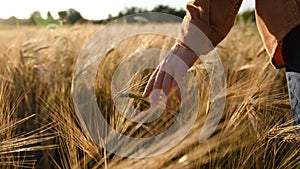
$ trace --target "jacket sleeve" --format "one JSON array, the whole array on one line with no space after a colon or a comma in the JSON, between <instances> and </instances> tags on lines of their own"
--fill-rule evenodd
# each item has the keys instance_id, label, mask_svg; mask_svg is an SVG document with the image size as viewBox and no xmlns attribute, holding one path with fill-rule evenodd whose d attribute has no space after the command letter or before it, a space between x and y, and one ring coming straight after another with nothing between
<instances>
[{"instance_id":1,"label":"jacket sleeve","mask_svg":"<svg viewBox=\"0 0 300 169\"><path fill-rule=\"evenodd\" d=\"M182 23L181 29L178 41L183 45L197 51L196 54L205 54L212 50L214 46L220 43L226 36L231 29L234 24L235 19L241 5L242 0L194 0L187 3L186 8L187 13Z\"/></svg>"}]
</instances>

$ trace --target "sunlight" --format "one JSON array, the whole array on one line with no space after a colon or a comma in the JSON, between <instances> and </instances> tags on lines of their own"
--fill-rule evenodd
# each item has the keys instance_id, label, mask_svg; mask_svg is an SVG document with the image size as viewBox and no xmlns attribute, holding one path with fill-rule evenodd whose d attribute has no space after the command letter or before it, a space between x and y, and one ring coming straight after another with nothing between
<instances>
[{"instance_id":1,"label":"sunlight","mask_svg":"<svg viewBox=\"0 0 300 169\"><path fill-rule=\"evenodd\" d=\"M154 0L150 1L146 0L142 0L138 1L134 0L118 0L110 1L88 0L84 1L80 0L66 0L62 1L56 0L49 1L51 0L29 0L25 1L17 0L2 1L2 3L0 6L0 18L6 19L12 16L22 19L29 18L31 14L35 11L39 11L43 17L47 17L47 13L49 10L54 18L58 18L57 12L73 8L81 13L84 18L97 20L98 19L105 19L109 14L116 15L122 10L126 7L136 6L143 8L151 9L155 6L160 4L167 5L177 8L185 8L185 5L188 0L179 0L174 3L174 1L168 0L163 1L159 0ZM254 0L244 0L241 10L253 9L254 5Z\"/></svg>"}]
</instances>

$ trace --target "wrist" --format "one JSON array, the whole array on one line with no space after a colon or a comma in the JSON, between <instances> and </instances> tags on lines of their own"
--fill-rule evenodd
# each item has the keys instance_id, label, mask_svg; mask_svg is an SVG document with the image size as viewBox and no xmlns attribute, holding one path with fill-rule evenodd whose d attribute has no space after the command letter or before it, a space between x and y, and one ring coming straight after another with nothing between
<instances>
[{"instance_id":1,"label":"wrist","mask_svg":"<svg viewBox=\"0 0 300 169\"><path fill-rule=\"evenodd\" d=\"M172 48L173 52L189 66L187 67L192 67L193 65L197 60L199 58L198 55L189 48L183 44L177 42L177 44L176 42Z\"/></svg>"}]
</instances>

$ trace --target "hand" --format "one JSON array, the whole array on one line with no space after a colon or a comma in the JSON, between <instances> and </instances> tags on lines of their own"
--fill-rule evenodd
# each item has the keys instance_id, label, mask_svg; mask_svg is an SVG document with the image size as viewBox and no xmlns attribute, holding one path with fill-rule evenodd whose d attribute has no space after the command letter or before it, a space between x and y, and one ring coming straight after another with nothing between
<instances>
[{"instance_id":1,"label":"hand","mask_svg":"<svg viewBox=\"0 0 300 169\"><path fill-rule=\"evenodd\" d=\"M143 94L144 97L148 97L152 91L151 102L152 106L156 106L158 102L160 91L161 89L165 95L167 100L166 105L167 109L171 107L171 90L174 85L175 88L176 96L180 104L182 97L180 92L183 86L182 87L183 78L190 67L194 64L198 57L194 52L187 48L179 44L175 44L168 53L158 66L153 73L150 78Z\"/></svg>"}]
</instances>

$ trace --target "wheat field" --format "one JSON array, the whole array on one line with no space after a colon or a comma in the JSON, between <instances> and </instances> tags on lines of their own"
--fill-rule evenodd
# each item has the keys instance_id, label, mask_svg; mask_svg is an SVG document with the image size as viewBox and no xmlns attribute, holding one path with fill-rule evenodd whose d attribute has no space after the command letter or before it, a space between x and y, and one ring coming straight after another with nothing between
<instances>
[{"instance_id":1,"label":"wheat field","mask_svg":"<svg viewBox=\"0 0 300 169\"><path fill-rule=\"evenodd\" d=\"M255 24L246 21L237 23L228 36L217 48L225 70L227 87L225 110L217 130L205 143L198 143L199 132L205 120L209 108L210 86L207 82L209 78L201 62L197 62L190 70L196 77L201 100L196 121L188 134L180 143L170 150L160 155L146 158L127 158L110 153L93 142L85 135L76 115L71 90L73 76L76 60L81 50L92 34L99 30L103 26L87 25L78 25L53 29L30 27L4 28L0 30L0 154L0 168L61 168L66 169L70 168L149 169L157 169L168 168L172 169L225 168L262 168L271 169L296 168L299 161L295 143L300 137L294 134L288 97L284 70L275 70L269 62L269 58L264 50ZM140 138L152 136L164 131L173 123L176 116L176 109L172 112L166 112L153 122L145 124L137 124L130 121L121 116L114 106L110 85L114 71L122 59L127 57L132 51L136 51L150 47L169 49L175 41L148 35L129 38L126 42L116 46L109 52L101 67L98 71L95 88L98 104L109 124L118 131L129 136ZM141 97L142 91L149 74L154 70L149 70L136 76L127 92L131 101L143 109L149 105L148 99ZM157 24L152 28L164 26ZM130 150L136 147L125 147Z\"/></svg>"}]
</instances>

